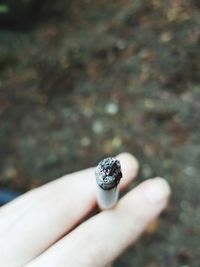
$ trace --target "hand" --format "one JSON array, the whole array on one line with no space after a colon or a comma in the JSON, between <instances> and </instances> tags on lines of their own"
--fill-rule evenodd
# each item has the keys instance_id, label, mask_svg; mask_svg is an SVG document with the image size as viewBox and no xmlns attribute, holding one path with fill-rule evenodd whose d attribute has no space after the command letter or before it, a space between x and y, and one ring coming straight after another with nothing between
<instances>
[{"instance_id":1,"label":"hand","mask_svg":"<svg viewBox=\"0 0 200 267\"><path fill-rule=\"evenodd\" d=\"M120 255L130 244L134 243L150 222L166 207L170 191L168 184L161 178L155 178L144 182L125 195L112 210L102 211L88 219L84 220L95 209L96 205L94 169L90 168L83 171L77 172L63 177L31 191L18 198L14 201L4 206L0 210L0 266L5 267L67 267L103 267L110 263ZM123 153L118 156L121 162L123 177L120 184L120 188L124 190L137 175L138 165L136 159L129 154Z\"/></svg>"}]
</instances>

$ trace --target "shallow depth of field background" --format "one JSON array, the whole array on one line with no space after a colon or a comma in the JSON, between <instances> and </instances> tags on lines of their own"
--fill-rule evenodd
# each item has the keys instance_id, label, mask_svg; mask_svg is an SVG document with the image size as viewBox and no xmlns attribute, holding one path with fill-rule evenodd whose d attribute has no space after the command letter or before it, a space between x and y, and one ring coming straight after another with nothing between
<instances>
[{"instance_id":1,"label":"shallow depth of field background","mask_svg":"<svg viewBox=\"0 0 200 267\"><path fill-rule=\"evenodd\" d=\"M0 188L24 192L67 173L94 165L103 157L113 155L123 151L128 151L136 155L141 164L139 181L156 176L164 176L172 186L173 194L171 202L166 212L150 226L147 232L137 245L133 246L115 263L115 267L125 266L146 267L177 267L186 266L191 267L200 266L200 86L200 2L196 0L173 0L169 1L151 0L137 0L133 1L123 0L110 1L98 0L79 0L37 1L20 1L4 0L0 7Z\"/></svg>"}]
</instances>

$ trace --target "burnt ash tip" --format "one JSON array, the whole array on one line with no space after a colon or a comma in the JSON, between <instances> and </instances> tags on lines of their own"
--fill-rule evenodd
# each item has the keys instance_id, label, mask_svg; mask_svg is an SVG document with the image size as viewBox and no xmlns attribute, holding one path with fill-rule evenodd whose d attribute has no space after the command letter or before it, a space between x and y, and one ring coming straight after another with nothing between
<instances>
[{"instance_id":1,"label":"burnt ash tip","mask_svg":"<svg viewBox=\"0 0 200 267\"><path fill-rule=\"evenodd\" d=\"M96 168L95 174L97 183L102 189L107 190L113 189L115 187L119 184L120 180L122 177L121 166L120 161L114 158L110 157L108 158L106 158L99 162L99 163Z\"/></svg>"}]
</instances>

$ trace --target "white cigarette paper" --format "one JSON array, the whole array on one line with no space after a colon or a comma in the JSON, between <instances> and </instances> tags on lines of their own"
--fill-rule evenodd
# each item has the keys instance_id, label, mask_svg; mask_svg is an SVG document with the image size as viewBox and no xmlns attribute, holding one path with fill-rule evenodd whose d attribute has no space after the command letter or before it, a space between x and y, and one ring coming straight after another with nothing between
<instances>
[{"instance_id":1,"label":"white cigarette paper","mask_svg":"<svg viewBox=\"0 0 200 267\"><path fill-rule=\"evenodd\" d=\"M119 194L119 190L118 185L122 177L120 161L114 158L106 158L99 163L96 169L95 173L97 184L97 200L98 204L101 209L109 209L114 207L117 202Z\"/></svg>"},{"instance_id":2,"label":"white cigarette paper","mask_svg":"<svg viewBox=\"0 0 200 267\"><path fill-rule=\"evenodd\" d=\"M97 201L100 209L104 210L105 209L110 209L114 207L118 200L119 195L119 191L118 187L116 187L110 190L104 190L100 187L98 185L97 192Z\"/></svg>"}]
</instances>

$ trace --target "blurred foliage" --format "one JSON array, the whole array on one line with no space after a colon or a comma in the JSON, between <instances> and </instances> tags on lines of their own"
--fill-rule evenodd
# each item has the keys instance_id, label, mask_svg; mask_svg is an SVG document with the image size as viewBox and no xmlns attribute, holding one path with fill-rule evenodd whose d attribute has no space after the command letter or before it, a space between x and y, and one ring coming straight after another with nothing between
<instances>
[{"instance_id":1,"label":"blurred foliage","mask_svg":"<svg viewBox=\"0 0 200 267\"><path fill-rule=\"evenodd\" d=\"M0 4L0 14L3 13L8 13L10 10L8 5L4 4Z\"/></svg>"},{"instance_id":2,"label":"blurred foliage","mask_svg":"<svg viewBox=\"0 0 200 267\"><path fill-rule=\"evenodd\" d=\"M66 1L66 3L62 3L65 1L42 0L44 1L34 0L17 0L19 1L11 0L4 0L0 2L0 28L5 29L26 30L33 28L38 23L46 21L53 20L56 16L62 18L66 11L70 9L71 0Z\"/></svg>"},{"instance_id":3,"label":"blurred foliage","mask_svg":"<svg viewBox=\"0 0 200 267\"><path fill-rule=\"evenodd\" d=\"M11 0L4 0L0 2L0 23L1 27L8 28L8 27L13 28L21 28L25 29L29 27L33 21L34 16L39 8L39 1L35 0L17 0L19 1Z\"/></svg>"}]
</instances>

